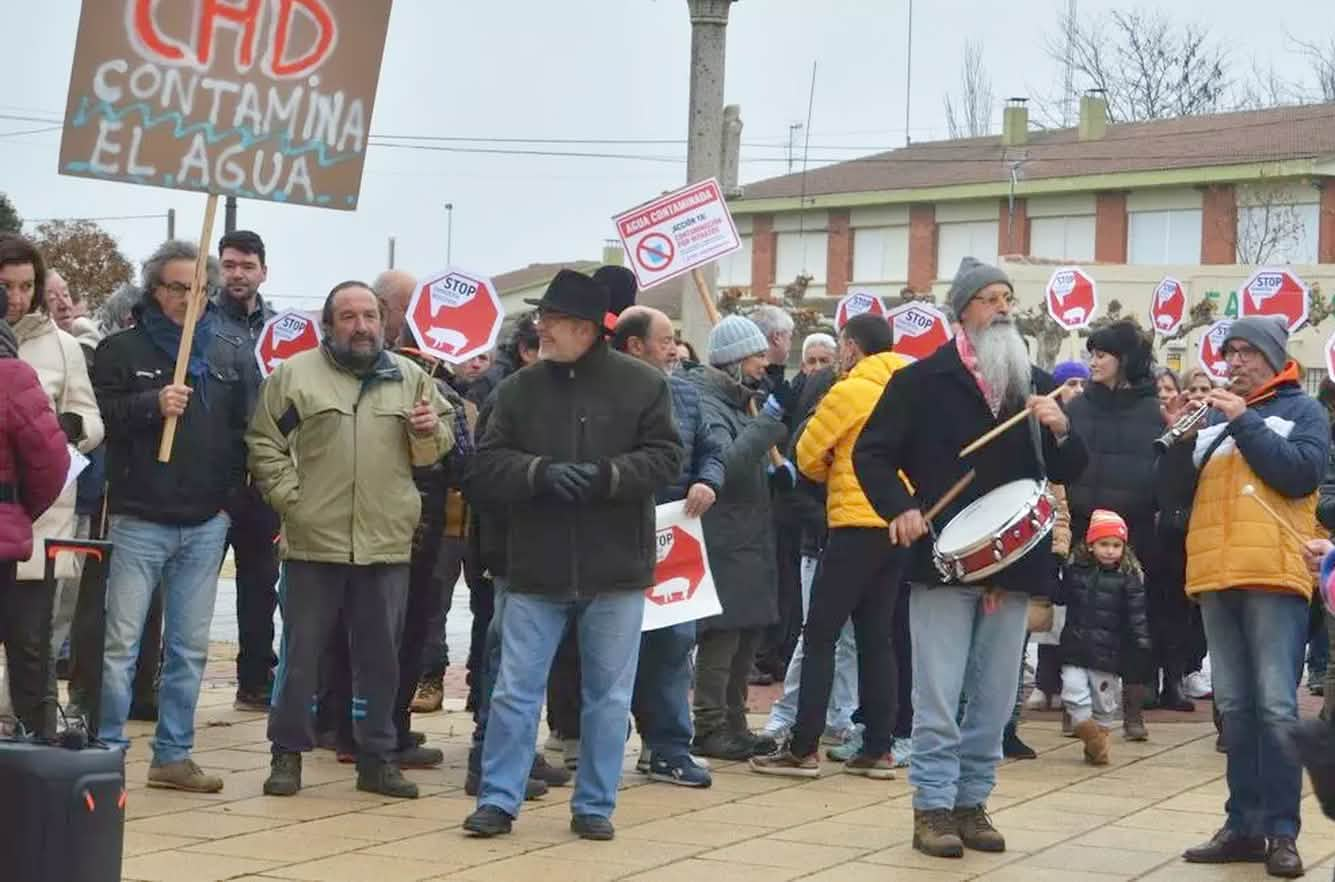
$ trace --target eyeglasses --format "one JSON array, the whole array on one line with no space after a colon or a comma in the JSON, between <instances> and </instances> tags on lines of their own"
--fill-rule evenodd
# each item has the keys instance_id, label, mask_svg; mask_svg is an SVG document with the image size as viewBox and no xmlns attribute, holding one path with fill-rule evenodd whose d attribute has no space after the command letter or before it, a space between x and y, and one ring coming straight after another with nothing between
<instances>
[{"instance_id":1,"label":"eyeglasses","mask_svg":"<svg viewBox=\"0 0 1335 882\"><path fill-rule=\"evenodd\" d=\"M995 308L1014 306L1017 302L1016 296L1010 292L1000 292L987 297L978 296L976 299L990 307Z\"/></svg>"},{"instance_id":2,"label":"eyeglasses","mask_svg":"<svg viewBox=\"0 0 1335 882\"><path fill-rule=\"evenodd\" d=\"M175 295L180 296L189 295L192 285L180 282L163 282L158 286L163 288Z\"/></svg>"},{"instance_id":3,"label":"eyeglasses","mask_svg":"<svg viewBox=\"0 0 1335 882\"><path fill-rule=\"evenodd\" d=\"M1225 347L1222 354L1225 361L1229 361L1235 357L1242 361L1251 361L1260 355L1259 350L1249 345L1242 345L1238 346L1231 346Z\"/></svg>"}]
</instances>

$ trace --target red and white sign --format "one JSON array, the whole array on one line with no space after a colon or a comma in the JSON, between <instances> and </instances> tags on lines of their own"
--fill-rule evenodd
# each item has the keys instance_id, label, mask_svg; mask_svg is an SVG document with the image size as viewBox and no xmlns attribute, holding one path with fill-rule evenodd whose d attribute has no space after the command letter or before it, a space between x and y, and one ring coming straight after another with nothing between
<instances>
[{"instance_id":1,"label":"red and white sign","mask_svg":"<svg viewBox=\"0 0 1335 882\"><path fill-rule=\"evenodd\" d=\"M423 279L409 302L405 318L421 350L452 364L461 364L494 348L504 316L504 311L494 284L485 276L451 268Z\"/></svg>"},{"instance_id":2,"label":"red and white sign","mask_svg":"<svg viewBox=\"0 0 1335 882\"><path fill-rule=\"evenodd\" d=\"M1234 319L1225 318L1213 323L1201 337L1198 346L1198 357L1200 365L1214 379L1222 381L1227 380L1229 376L1228 366L1222 350Z\"/></svg>"},{"instance_id":3,"label":"red and white sign","mask_svg":"<svg viewBox=\"0 0 1335 882\"><path fill-rule=\"evenodd\" d=\"M947 317L938 309L930 304L914 302L902 305L890 311L888 317L892 330L892 351L915 361L930 356L953 336Z\"/></svg>"},{"instance_id":4,"label":"red and white sign","mask_svg":"<svg viewBox=\"0 0 1335 882\"><path fill-rule=\"evenodd\" d=\"M264 325L255 349L255 355L262 377L268 377L284 361L302 352L316 348L320 345L321 337L319 322L302 312L294 310L286 310L275 315Z\"/></svg>"},{"instance_id":5,"label":"red and white sign","mask_svg":"<svg viewBox=\"0 0 1335 882\"><path fill-rule=\"evenodd\" d=\"M884 317L887 313L886 307L880 297L870 292L859 290L853 290L840 300L836 308L835 319L836 330L841 331L849 319L861 314L869 313Z\"/></svg>"},{"instance_id":6,"label":"red and white sign","mask_svg":"<svg viewBox=\"0 0 1335 882\"><path fill-rule=\"evenodd\" d=\"M1187 315L1187 301L1185 288L1180 281L1172 277L1164 277L1156 287L1150 306L1150 319L1152 327L1161 335L1170 336L1176 333Z\"/></svg>"},{"instance_id":7,"label":"red and white sign","mask_svg":"<svg viewBox=\"0 0 1335 882\"><path fill-rule=\"evenodd\" d=\"M684 512L684 501L660 505L656 511L656 555L655 584L645 591L645 609L642 631L649 631L720 614L722 609L710 570L700 518L688 518Z\"/></svg>"},{"instance_id":8,"label":"red and white sign","mask_svg":"<svg viewBox=\"0 0 1335 882\"><path fill-rule=\"evenodd\" d=\"M740 249L741 241L717 181L710 178L613 217L640 288L647 288L676 277Z\"/></svg>"},{"instance_id":9,"label":"red and white sign","mask_svg":"<svg viewBox=\"0 0 1335 882\"><path fill-rule=\"evenodd\" d=\"M1282 316L1286 321L1291 334L1307 321L1309 304L1309 289L1306 283L1288 268L1262 268L1253 273L1239 291L1239 317L1256 316Z\"/></svg>"},{"instance_id":10,"label":"red and white sign","mask_svg":"<svg viewBox=\"0 0 1335 882\"><path fill-rule=\"evenodd\" d=\"M1324 352L1325 360L1329 375L1334 383L1335 381L1335 332L1326 342Z\"/></svg>"},{"instance_id":11,"label":"red and white sign","mask_svg":"<svg viewBox=\"0 0 1335 882\"><path fill-rule=\"evenodd\" d=\"M1097 293L1095 280L1080 267L1060 267L1053 273L1046 288L1046 304L1050 316L1066 330L1073 331L1088 326L1097 310Z\"/></svg>"}]
</instances>

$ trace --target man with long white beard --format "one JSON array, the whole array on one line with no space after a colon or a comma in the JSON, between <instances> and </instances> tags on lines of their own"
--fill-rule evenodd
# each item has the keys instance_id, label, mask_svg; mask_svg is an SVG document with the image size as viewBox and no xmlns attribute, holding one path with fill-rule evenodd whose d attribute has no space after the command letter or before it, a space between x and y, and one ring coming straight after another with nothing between
<instances>
[{"instance_id":1,"label":"man with long white beard","mask_svg":"<svg viewBox=\"0 0 1335 882\"><path fill-rule=\"evenodd\" d=\"M957 320L955 338L929 357L895 373L862 432L854 451L855 473L874 509L888 523L891 540L914 549L909 567L914 716L910 781L914 787L914 848L934 857L962 857L964 848L995 852L1005 851L1005 840L989 820L985 804L994 786L1005 727L1014 703L1015 676L1023 649L1028 595L1048 593L1057 573L1049 535L1003 569L971 585L944 578L933 563L932 540L964 508L1000 486L1021 479L1069 482L1083 470L1088 454L1057 403L1041 395L1053 389L1052 377L1030 365L1025 344L1012 315L1015 297L1009 278L999 269L965 257L952 284L947 303ZM1031 416L963 459L954 453L1025 407ZM972 468L974 480L929 523L923 514ZM897 475L905 474L917 492L912 496ZM966 708L957 723L961 700Z\"/></svg>"}]
</instances>

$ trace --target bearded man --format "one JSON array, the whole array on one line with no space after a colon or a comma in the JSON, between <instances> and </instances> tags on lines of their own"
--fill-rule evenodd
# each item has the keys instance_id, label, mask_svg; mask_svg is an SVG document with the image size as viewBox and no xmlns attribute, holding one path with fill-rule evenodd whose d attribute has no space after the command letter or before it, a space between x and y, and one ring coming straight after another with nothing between
<instances>
[{"instance_id":1,"label":"bearded man","mask_svg":"<svg viewBox=\"0 0 1335 882\"><path fill-rule=\"evenodd\" d=\"M956 319L955 338L929 357L895 373L864 428L854 450L854 469L873 507L889 526L890 540L913 548L909 568L911 629L930 638L912 641L914 720L910 781L914 787L914 848L934 857L962 857L964 848L1004 852L1005 840L988 819L986 805L1002 755L1002 735L1014 704L1015 677L1024 647L1028 595L1048 593L1057 571L1048 536L1018 560L979 583L966 585L944 579L933 563L931 529L938 534L962 509L1001 485L1020 479L1071 481L1084 469L1088 454L1057 403L1041 395L1053 389L1052 377L1029 364L1027 349L1012 314L1016 300L1009 278L999 269L965 257L951 286L948 304ZM956 457L959 450L1024 407L1032 415L966 458ZM929 523L923 514L972 468L973 481ZM916 496L896 476L907 475ZM966 705L962 720L956 721L962 698Z\"/></svg>"}]
</instances>

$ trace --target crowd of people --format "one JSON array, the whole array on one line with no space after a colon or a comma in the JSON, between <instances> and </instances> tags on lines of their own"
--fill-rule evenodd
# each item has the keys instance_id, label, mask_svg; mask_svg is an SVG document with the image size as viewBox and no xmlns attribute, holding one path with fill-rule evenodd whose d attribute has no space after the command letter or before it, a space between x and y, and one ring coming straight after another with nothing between
<instances>
[{"instance_id":1,"label":"crowd of people","mask_svg":"<svg viewBox=\"0 0 1335 882\"><path fill-rule=\"evenodd\" d=\"M821 748L848 773L883 780L909 768L916 849L940 859L1007 848L987 809L1001 758L1035 759L1020 735L1028 644L1039 643L1029 707L1056 709L1089 764L1108 764L1118 726L1127 740L1146 740L1145 708L1184 712L1212 694L1230 794L1225 826L1186 861L1262 861L1273 876L1297 876L1301 767L1286 746L1305 669L1312 692L1326 691L1329 621L1314 587L1323 530L1335 529L1334 383L1309 398L1280 321L1239 318L1222 346L1231 381L1156 368L1149 338L1131 321L1106 322L1087 337L1088 357L1039 370L1015 321L1015 290L1001 269L966 258L946 295L955 337L918 363L895 353L890 325L869 313L801 341L799 370L789 376L794 319L772 303L720 320L701 358L662 312L636 304L635 276L621 267L559 272L497 351L451 367L425 352L403 320L418 280L401 270L334 286L321 309L322 343L262 376L253 351L273 309L260 292L268 276L265 244L255 232L231 231L217 245L183 383L173 377L198 257L193 244L167 241L143 264L142 285L117 291L90 317L28 239L0 235L0 376L0 624L13 707L21 732L56 736L56 670L70 676L70 717L91 716L103 743L125 748L127 719L156 719L149 786L216 793L225 782L193 762L194 723L222 559L230 547L236 567L238 638L236 709L267 713L273 764L263 792L291 798L301 790L303 754L325 748L356 767L358 789L408 799L418 792L403 770L438 766L445 755L411 728L412 715L441 710L449 654L444 627L461 574L472 614L467 706L476 720L465 788L478 802L462 826L478 837L509 833L525 802L573 781L571 829L587 840L610 840L626 741L634 725L643 743L637 768L653 782L708 788L711 760L746 761L755 774L818 777ZM656 507L668 502L701 521L720 614L642 633L645 589L654 583ZM1036 487L1030 541L1016 550L985 534L986 567L941 557L938 536L958 518L999 505L997 492L1022 481ZM103 632L91 628L78 561L60 559L56 597L41 589L44 538L103 537L111 543ZM779 680L784 688L761 730L747 724L748 685ZM164 420L175 420L174 455L158 461ZM89 459L78 480L66 480L71 456ZM544 703L550 739L537 742Z\"/></svg>"}]
</instances>

